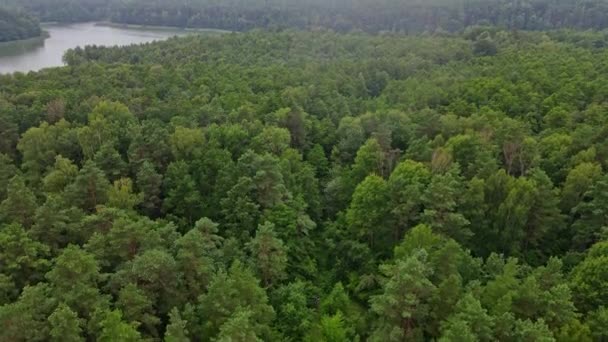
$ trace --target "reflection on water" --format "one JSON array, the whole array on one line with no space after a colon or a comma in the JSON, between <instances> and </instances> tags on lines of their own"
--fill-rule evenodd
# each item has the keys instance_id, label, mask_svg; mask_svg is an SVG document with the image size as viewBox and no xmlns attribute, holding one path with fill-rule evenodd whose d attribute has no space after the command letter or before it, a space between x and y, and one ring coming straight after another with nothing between
<instances>
[{"instance_id":1,"label":"reflection on water","mask_svg":"<svg viewBox=\"0 0 608 342\"><path fill-rule=\"evenodd\" d=\"M16 42L8 42L0 44L0 57L18 56L34 51L38 49L43 49L45 44L45 38L35 38L27 40Z\"/></svg>"},{"instance_id":2,"label":"reflection on water","mask_svg":"<svg viewBox=\"0 0 608 342\"><path fill-rule=\"evenodd\" d=\"M43 27L49 34L48 39L34 39L0 44L0 73L36 71L48 67L63 66L62 57L66 50L79 46L92 45L100 45L107 46L136 44L165 39L172 36L186 34L186 31L173 30L143 29L127 29L103 26L92 23L81 23L66 25L51 25Z\"/></svg>"}]
</instances>

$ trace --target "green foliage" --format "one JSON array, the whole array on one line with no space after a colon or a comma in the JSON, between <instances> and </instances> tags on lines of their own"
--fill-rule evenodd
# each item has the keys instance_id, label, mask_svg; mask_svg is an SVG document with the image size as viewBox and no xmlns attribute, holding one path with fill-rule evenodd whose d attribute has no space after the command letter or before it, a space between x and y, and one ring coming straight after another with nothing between
<instances>
[{"instance_id":1,"label":"green foliage","mask_svg":"<svg viewBox=\"0 0 608 342\"><path fill-rule=\"evenodd\" d=\"M315 340L319 341L334 342L341 342L348 341L347 336L347 332L344 326L344 319L342 314L343 313L339 312L332 316L323 316L320 322L317 335L309 338L311 341Z\"/></svg>"},{"instance_id":2,"label":"green foliage","mask_svg":"<svg viewBox=\"0 0 608 342\"><path fill-rule=\"evenodd\" d=\"M276 311L276 319L274 324L283 335L302 340L313 324L314 314L314 308L309 307L309 299L312 294L308 284L300 281L296 281L282 286L273 291L271 297L271 302Z\"/></svg>"},{"instance_id":3,"label":"green foliage","mask_svg":"<svg viewBox=\"0 0 608 342\"><path fill-rule=\"evenodd\" d=\"M109 189L107 194L108 198L107 206L116 208L128 210L133 209L139 204L143 201L141 194L133 194L133 187L132 180L128 178L122 178L116 181L115 180L113 187Z\"/></svg>"},{"instance_id":4,"label":"green foliage","mask_svg":"<svg viewBox=\"0 0 608 342\"><path fill-rule=\"evenodd\" d=\"M55 158L55 164L53 168L42 180L44 191L48 193L59 193L63 191L67 185L72 183L78 174L78 167L70 160L59 155Z\"/></svg>"},{"instance_id":5,"label":"green foliage","mask_svg":"<svg viewBox=\"0 0 608 342\"><path fill-rule=\"evenodd\" d=\"M266 223L259 226L255 236L251 241L248 246L251 252L254 269L257 269L262 282L265 287L270 287L282 279L286 277L285 271L287 264L287 255L282 241L276 237L274 230L274 225L271 223Z\"/></svg>"},{"instance_id":6,"label":"green foliage","mask_svg":"<svg viewBox=\"0 0 608 342\"><path fill-rule=\"evenodd\" d=\"M90 1L32 0L21 4L44 18L96 19L102 16L116 21L246 29L259 25L274 29L218 35L196 35L129 47L86 47L67 52L68 67L0 77L0 341L94 340L145 341L406 341L600 341L608 338L607 245L608 91L607 35L602 31L565 30L536 32L466 25L496 23L511 28L539 29L570 24L604 28L603 9L596 0L558 5L542 0L514 2L474 1L456 9L444 1L355 3L227 2L211 4L206 0L153 3L139 1L94 3ZM316 30L282 30L283 25ZM382 33L344 32L357 28Z\"/></svg>"},{"instance_id":7,"label":"green foliage","mask_svg":"<svg viewBox=\"0 0 608 342\"><path fill-rule=\"evenodd\" d=\"M16 288L22 288L27 285L32 285L41 279L42 274L47 271L50 265L48 258L49 250L48 246L33 239L23 227L16 223L0 227L0 267L3 275L8 277Z\"/></svg>"},{"instance_id":8,"label":"green foliage","mask_svg":"<svg viewBox=\"0 0 608 342\"><path fill-rule=\"evenodd\" d=\"M134 342L142 340L137 331L132 325L128 324L122 320L122 316L120 310L114 310L107 313L105 319L100 323L101 333L98 339L100 341L108 342L113 341L117 341Z\"/></svg>"},{"instance_id":9,"label":"green foliage","mask_svg":"<svg viewBox=\"0 0 608 342\"><path fill-rule=\"evenodd\" d=\"M50 332L51 336L51 341L61 341L72 342L85 341L81 334L82 334L81 321L76 314L69 307L64 304L58 306L56 310L49 316L49 323L51 324L52 328Z\"/></svg>"},{"instance_id":10,"label":"green foliage","mask_svg":"<svg viewBox=\"0 0 608 342\"><path fill-rule=\"evenodd\" d=\"M386 229L388 212L386 204L388 201L388 187L385 181L381 178L374 175L369 175L357 187L353 196L351 204L347 212L346 216L348 224L355 238L366 241L372 250L381 251L386 251L391 247L385 242L387 237L390 237L390 231L382 230L382 228Z\"/></svg>"},{"instance_id":11,"label":"green foliage","mask_svg":"<svg viewBox=\"0 0 608 342\"><path fill-rule=\"evenodd\" d=\"M22 12L15 12L0 8L0 33L0 42L4 42L24 39L41 36L42 32L39 23L35 18Z\"/></svg>"},{"instance_id":12,"label":"green foliage","mask_svg":"<svg viewBox=\"0 0 608 342\"><path fill-rule=\"evenodd\" d=\"M608 292L605 286L608 275L608 243L604 242L599 242L590 249L587 257L572 271L572 284L573 290L578 307L586 311L593 311L603 306L608 306Z\"/></svg>"},{"instance_id":13,"label":"green foliage","mask_svg":"<svg viewBox=\"0 0 608 342\"><path fill-rule=\"evenodd\" d=\"M26 186L22 177L20 176L15 176L10 182L7 187L7 198L0 203L0 222L10 223L13 222L17 223L29 228L33 222L33 218L36 208L36 198L33 192L28 188Z\"/></svg>"},{"instance_id":14,"label":"green foliage","mask_svg":"<svg viewBox=\"0 0 608 342\"><path fill-rule=\"evenodd\" d=\"M256 339L270 334L269 324L273 320L275 313L274 309L268 303L268 298L265 291L260 287L253 273L236 261L227 272L219 271L211 281L207 293L199 297L199 309L205 335L196 337L208 339L217 336L221 338L227 338L233 334L239 339L249 337ZM239 331L237 323L243 324L243 330Z\"/></svg>"},{"instance_id":15,"label":"green foliage","mask_svg":"<svg viewBox=\"0 0 608 342\"><path fill-rule=\"evenodd\" d=\"M108 191L110 188L110 184L102 171L91 161L87 161L79 172L74 181L74 182L67 186L65 190L66 196L74 205L86 211L91 212L99 205L104 204L107 200Z\"/></svg>"},{"instance_id":16,"label":"green foliage","mask_svg":"<svg viewBox=\"0 0 608 342\"><path fill-rule=\"evenodd\" d=\"M422 335L422 328L419 324L427 318L428 313L429 299L437 289L428 278L433 273L427 263L427 254L422 250L404 260L397 261L396 265L381 265L381 271L386 278L382 286L383 293L372 297L370 301L372 311L383 319L377 320L378 324L371 335L371 339L375 341L398 341L406 339L420 339Z\"/></svg>"},{"instance_id":17,"label":"green foliage","mask_svg":"<svg viewBox=\"0 0 608 342\"><path fill-rule=\"evenodd\" d=\"M170 313L170 321L167 327L164 338L164 342L185 342L190 341L187 336L188 334L186 327L187 322L182 319L179 312L178 308L173 308Z\"/></svg>"}]
</instances>

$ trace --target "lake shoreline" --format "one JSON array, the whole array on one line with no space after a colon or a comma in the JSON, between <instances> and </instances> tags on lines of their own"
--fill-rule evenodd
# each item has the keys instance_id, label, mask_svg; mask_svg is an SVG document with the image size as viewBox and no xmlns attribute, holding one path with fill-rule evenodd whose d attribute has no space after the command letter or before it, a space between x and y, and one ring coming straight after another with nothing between
<instances>
[{"instance_id":1,"label":"lake shoreline","mask_svg":"<svg viewBox=\"0 0 608 342\"><path fill-rule=\"evenodd\" d=\"M196 28L168 26L146 25L119 23L107 21L101 21L97 22L94 22L96 26L109 27L125 29L133 29L150 30L169 31L174 30L180 32L190 32L197 33L195 32L212 33L232 33L233 31L211 28Z\"/></svg>"},{"instance_id":2,"label":"lake shoreline","mask_svg":"<svg viewBox=\"0 0 608 342\"><path fill-rule=\"evenodd\" d=\"M50 35L48 31L43 30L39 36L23 39L0 42L0 48L10 47L11 46L17 44L38 44L50 37Z\"/></svg>"},{"instance_id":3,"label":"lake shoreline","mask_svg":"<svg viewBox=\"0 0 608 342\"><path fill-rule=\"evenodd\" d=\"M0 74L10 74L16 72L24 72L37 71L48 68L64 66L63 57L66 51L79 47L84 47L89 45L102 46L127 46L165 40L173 37L194 34L206 34L202 32L199 33L181 30L175 30L129 29L117 27L108 27L98 26L98 22L89 22L85 23L61 24L43 23L43 29L48 32L43 36L32 39L9 42L0 46ZM215 34L208 31L210 35Z\"/></svg>"}]
</instances>

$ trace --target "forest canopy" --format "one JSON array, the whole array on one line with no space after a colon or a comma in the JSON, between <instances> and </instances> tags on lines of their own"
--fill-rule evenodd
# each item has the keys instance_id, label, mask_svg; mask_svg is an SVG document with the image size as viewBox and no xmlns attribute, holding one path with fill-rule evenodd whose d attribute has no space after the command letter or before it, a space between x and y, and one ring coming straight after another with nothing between
<instances>
[{"instance_id":1,"label":"forest canopy","mask_svg":"<svg viewBox=\"0 0 608 342\"><path fill-rule=\"evenodd\" d=\"M21 12L15 12L0 8L0 42L4 42L31 38L40 36L42 32L38 21L34 18Z\"/></svg>"},{"instance_id":2,"label":"forest canopy","mask_svg":"<svg viewBox=\"0 0 608 342\"><path fill-rule=\"evenodd\" d=\"M608 1L604 0L385 0L335 0L331 1L305 0L168 0L158 1L136 0L127 1L117 0L0 0L0 5L24 9L44 21L73 22L99 20L109 20L117 23L213 28L241 31L257 28L297 28L301 29L324 28L342 32L361 30L368 32L388 31L413 33L418 32L457 32L467 27L477 25L493 25L508 29L539 30L564 28L603 29L608 27Z\"/></svg>"},{"instance_id":3,"label":"forest canopy","mask_svg":"<svg viewBox=\"0 0 608 342\"><path fill-rule=\"evenodd\" d=\"M608 338L608 173L608 53L605 33L589 31L522 32L475 25L458 35L342 34L329 31L263 31L187 37L123 48L86 47L69 51L64 58L69 66L25 74L0 75L0 320L0 341L161 341L423 341L601 341Z\"/></svg>"}]
</instances>

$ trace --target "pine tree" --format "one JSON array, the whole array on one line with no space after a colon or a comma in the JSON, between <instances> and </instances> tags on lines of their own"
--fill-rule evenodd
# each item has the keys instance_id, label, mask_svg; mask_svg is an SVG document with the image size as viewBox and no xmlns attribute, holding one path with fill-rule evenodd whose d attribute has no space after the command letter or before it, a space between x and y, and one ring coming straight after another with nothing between
<instances>
[{"instance_id":1,"label":"pine tree","mask_svg":"<svg viewBox=\"0 0 608 342\"><path fill-rule=\"evenodd\" d=\"M212 278L221 255L220 248L223 239L217 235L218 231L217 224L204 217L195 224L195 228L190 230L182 237L177 240L175 244L177 250L176 257L176 261L183 278L183 283L184 289L181 290L189 299L194 301L200 295L204 293Z\"/></svg>"},{"instance_id":2,"label":"pine tree","mask_svg":"<svg viewBox=\"0 0 608 342\"><path fill-rule=\"evenodd\" d=\"M161 203L161 188L163 180L162 176L155 169L153 164L148 161L144 161L137 174L136 181L137 187L142 194L143 198L143 201L140 206L143 212L147 215L153 218L159 215Z\"/></svg>"},{"instance_id":3,"label":"pine tree","mask_svg":"<svg viewBox=\"0 0 608 342\"><path fill-rule=\"evenodd\" d=\"M212 340L215 342L260 342L264 341L260 337L254 322L252 322L252 312L245 310L239 310L231 316L220 328L219 336L215 339Z\"/></svg>"},{"instance_id":4,"label":"pine tree","mask_svg":"<svg viewBox=\"0 0 608 342\"><path fill-rule=\"evenodd\" d=\"M136 285L132 283L129 283L120 290L116 303L116 308L121 310L123 312L125 320L131 323L136 323L141 331L146 333L147 336L159 337L159 335L156 328L161 321L156 315L156 311L154 307L154 301Z\"/></svg>"},{"instance_id":5,"label":"pine tree","mask_svg":"<svg viewBox=\"0 0 608 342\"><path fill-rule=\"evenodd\" d=\"M220 329L229 319L237 317L238 312L243 310L249 312L249 324L253 325L257 336L263 338L269 334L269 325L274 318L275 313L272 307L268 303L266 292L259 285L259 280L255 278L252 272L238 262L234 262L227 273L220 270L213 279L206 293L199 298L199 309L204 325L204 337L211 337L216 336L220 333ZM196 338L200 339L203 337L198 335Z\"/></svg>"},{"instance_id":6,"label":"pine tree","mask_svg":"<svg viewBox=\"0 0 608 342\"><path fill-rule=\"evenodd\" d=\"M274 225L268 222L259 226L254 239L248 245L253 258L253 265L258 271L264 285L267 288L286 277L287 257L286 251L284 246L282 240L278 239L274 230Z\"/></svg>"},{"instance_id":7,"label":"pine tree","mask_svg":"<svg viewBox=\"0 0 608 342\"><path fill-rule=\"evenodd\" d=\"M463 191L461 188L463 181L456 172L458 171L453 169L446 173L434 175L428 187L424 192L421 198L425 209L422 214L421 221L446 236L452 238L461 243L468 241L472 234L469 228L470 222L459 212L458 208L460 197Z\"/></svg>"},{"instance_id":8,"label":"pine tree","mask_svg":"<svg viewBox=\"0 0 608 342\"><path fill-rule=\"evenodd\" d=\"M0 222L10 223L13 222L18 223L28 228L32 225L37 205L35 196L31 190L27 188L22 177L20 176L15 176L9 183L7 191L7 198L0 203Z\"/></svg>"},{"instance_id":9,"label":"pine tree","mask_svg":"<svg viewBox=\"0 0 608 342\"><path fill-rule=\"evenodd\" d=\"M43 276L50 266L48 258L49 252L49 247L31 238L27 231L20 224L11 224L9 225L0 226L0 269L3 274L10 277L16 288L21 289L26 285L33 284L43 279Z\"/></svg>"},{"instance_id":10,"label":"pine tree","mask_svg":"<svg viewBox=\"0 0 608 342\"><path fill-rule=\"evenodd\" d=\"M96 309L105 307L107 304L107 298L100 294L98 285L101 278L99 265L93 256L76 246L70 244L54 261L54 267L45 275L52 287L52 292L55 298L62 301L78 314L78 316L87 319L91 316L92 312Z\"/></svg>"},{"instance_id":11,"label":"pine tree","mask_svg":"<svg viewBox=\"0 0 608 342\"><path fill-rule=\"evenodd\" d=\"M462 336L472 336L474 341L494 341L493 328L494 324L493 319L481 305L481 303L470 293L466 293L456 305L454 314L449 317L442 328L442 336L447 339L449 336L456 337L453 335L466 326L467 334ZM463 339L465 342L467 339Z\"/></svg>"},{"instance_id":12,"label":"pine tree","mask_svg":"<svg viewBox=\"0 0 608 342\"><path fill-rule=\"evenodd\" d=\"M60 304L54 312L49 317L49 322L51 326L51 342L77 342L84 341L82 334L81 322L76 313L71 310L66 304Z\"/></svg>"},{"instance_id":13,"label":"pine tree","mask_svg":"<svg viewBox=\"0 0 608 342\"><path fill-rule=\"evenodd\" d=\"M107 193L110 187L110 185L103 172L91 161L87 161L81 170L73 183L66 187L66 195L68 200L75 205L86 211L91 212L95 209L97 205L104 204L107 200Z\"/></svg>"},{"instance_id":14,"label":"pine tree","mask_svg":"<svg viewBox=\"0 0 608 342\"><path fill-rule=\"evenodd\" d=\"M371 297L371 309L378 317L374 330L370 338L371 341L399 341L417 339L421 338L422 330L421 325L429 314L429 301L436 289L428 277L433 273L427 262L427 254L424 250L420 250L413 255L404 260L397 260L395 265L387 264L381 265L380 269L383 275L387 277L382 286L382 293Z\"/></svg>"},{"instance_id":15,"label":"pine tree","mask_svg":"<svg viewBox=\"0 0 608 342\"><path fill-rule=\"evenodd\" d=\"M12 158L5 154L0 153L0 203L6 199L7 193L7 189L11 179L16 176L19 172L17 168L14 164Z\"/></svg>"},{"instance_id":16,"label":"pine tree","mask_svg":"<svg viewBox=\"0 0 608 342\"><path fill-rule=\"evenodd\" d=\"M98 167L104 172L108 180L112 182L120 178L121 177L125 176L127 169L127 163L123 159L119 152L115 149L113 145L109 143L104 143L100 148L95 154L93 160Z\"/></svg>"},{"instance_id":17,"label":"pine tree","mask_svg":"<svg viewBox=\"0 0 608 342\"><path fill-rule=\"evenodd\" d=\"M190 340L188 337L188 331L186 328L187 322L182 319L178 309L173 307L169 314L169 323L167 326L164 339L165 342L189 342Z\"/></svg>"}]
</instances>

